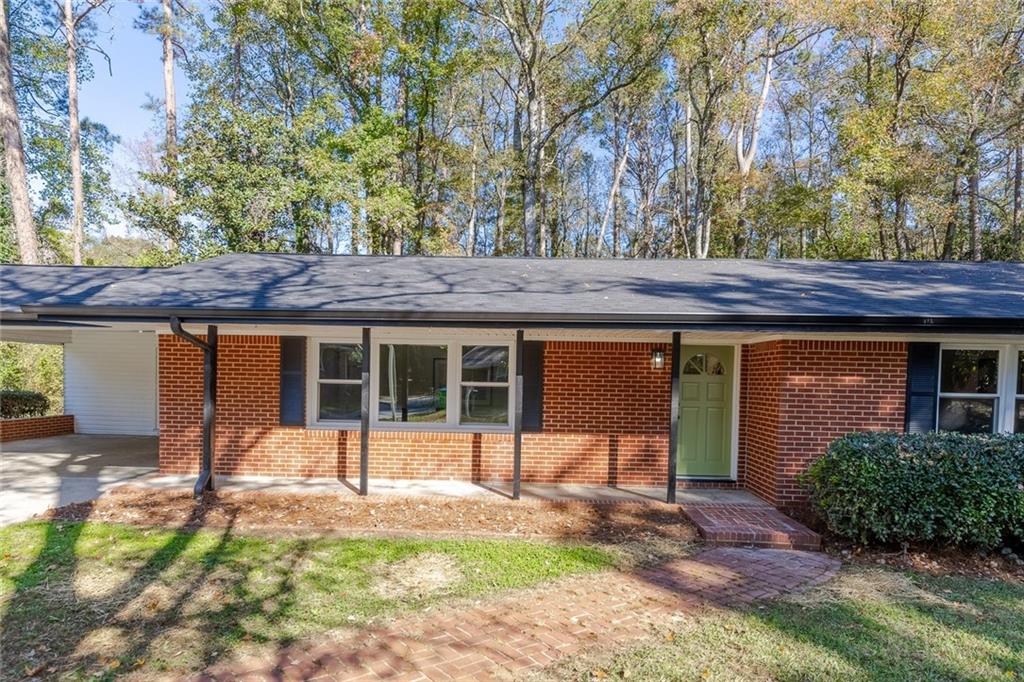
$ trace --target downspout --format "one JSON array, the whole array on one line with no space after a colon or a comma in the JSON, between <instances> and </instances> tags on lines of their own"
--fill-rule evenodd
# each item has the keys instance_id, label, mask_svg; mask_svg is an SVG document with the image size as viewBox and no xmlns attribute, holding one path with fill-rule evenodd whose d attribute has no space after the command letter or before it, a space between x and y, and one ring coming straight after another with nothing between
<instances>
[{"instance_id":1,"label":"downspout","mask_svg":"<svg viewBox=\"0 0 1024 682\"><path fill-rule=\"evenodd\" d=\"M205 341L184 330L178 317L170 317L170 326L172 333L176 336L201 349L204 355L204 381L202 435L202 455L200 472L194 488L194 495L198 500L205 491L214 491L213 456L215 441L217 366L217 326L209 325Z\"/></svg>"}]
</instances>

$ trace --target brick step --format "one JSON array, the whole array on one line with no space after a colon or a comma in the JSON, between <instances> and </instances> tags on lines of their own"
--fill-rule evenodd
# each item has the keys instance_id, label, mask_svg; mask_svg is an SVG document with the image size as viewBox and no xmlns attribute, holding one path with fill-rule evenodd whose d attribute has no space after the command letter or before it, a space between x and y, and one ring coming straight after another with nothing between
<instances>
[{"instance_id":1,"label":"brick step","mask_svg":"<svg viewBox=\"0 0 1024 682\"><path fill-rule=\"evenodd\" d=\"M700 504L696 505L683 504L682 511L697 527L702 537L711 544L727 546L751 546L777 549L820 550L822 540L818 534L770 506Z\"/></svg>"}]
</instances>

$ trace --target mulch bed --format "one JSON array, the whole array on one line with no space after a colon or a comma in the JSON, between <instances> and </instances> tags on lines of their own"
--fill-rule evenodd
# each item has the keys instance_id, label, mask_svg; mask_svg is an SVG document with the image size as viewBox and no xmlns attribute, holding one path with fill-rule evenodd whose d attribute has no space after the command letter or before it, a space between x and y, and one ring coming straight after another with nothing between
<instances>
[{"instance_id":1,"label":"mulch bed","mask_svg":"<svg viewBox=\"0 0 1024 682\"><path fill-rule=\"evenodd\" d=\"M162 491L122 486L93 501L65 506L45 513L44 518L71 521L95 521L177 529L227 528L243 533L272 531L275 535L344 534L400 535L423 534L446 537L529 537L610 543L662 540L689 542L698 540L697 531L677 506L654 502L624 503L550 502L530 500L513 501L503 498L379 497L362 498L329 494L295 494L254 492L208 493L198 504L188 492Z\"/></svg>"},{"instance_id":2,"label":"mulch bed","mask_svg":"<svg viewBox=\"0 0 1024 682\"><path fill-rule=\"evenodd\" d=\"M883 566L903 570L910 570L934 576L963 576L975 578L981 577L990 579L1024 583L1024 566L1017 563L1016 557L1024 557L1024 551L1017 547L1011 555L1003 554L999 549L987 552L972 551L950 547L943 548L929 547L910 547L905 550L894 548L866 548L834 538L825 538L824 551L846 562L861 565Z\"/></svg>"}]
</instances>

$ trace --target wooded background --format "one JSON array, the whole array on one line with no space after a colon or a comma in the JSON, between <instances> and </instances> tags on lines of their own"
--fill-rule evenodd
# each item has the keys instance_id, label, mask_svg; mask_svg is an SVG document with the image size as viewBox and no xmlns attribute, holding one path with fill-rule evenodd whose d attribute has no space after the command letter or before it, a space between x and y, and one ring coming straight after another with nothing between
<instances>
[{"instance_id":1,"label":"wooded background","mask_svg":"<svg viewBox=\"0 0 1024 682\"><path fill-rule=\"evenodd\" d=\"M164 61L162 100L152 102L154 135L131 143L136 166L128 190L112 189L109 158L116 140L102 122L78 118L77 94L92 78L90 51L100 50L95 21L114 0L3 0L5 13L0 59L0 121L5 160L0 219L0 256L4 261L172 264L230 251L572 256L935 259L1021 259L1023 254L1021 193L1024 134L1024 4L1019 0L678 0L237 0L215 3L157 0L140 3L136 30L149 32ZM178 111L173 68L177 61L191 83L191 100ZM110 225L128 226L130 237L106 237Z\"/></svg>"}]
</instances>

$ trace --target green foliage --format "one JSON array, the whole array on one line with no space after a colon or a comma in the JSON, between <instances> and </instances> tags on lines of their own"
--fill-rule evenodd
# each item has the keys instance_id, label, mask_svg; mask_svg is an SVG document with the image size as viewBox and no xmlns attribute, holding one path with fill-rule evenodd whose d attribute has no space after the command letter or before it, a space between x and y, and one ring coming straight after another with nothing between
<instances>
[{"instance_id":1,"label":"green foliage","mask_svg":"<svg viewBox=\"0 0 1024 682\"><path fill-rule=\"evenodd\" d=\"M49 411L49 400L39 392L8 389L0 389L0 418L8 419L38 416L43 416Z\"/></svg>"},{"instance_id":2,"label":"green foliage","mask_svg":"<svg viewBox=\"0 0 1024 682\"><path fill-rule=\"evenodd\" d=\"M934 543L991 547L1011 538L1024 541L1024 435L969 435L943 432L923 434L853 433L831 443L825 456L813 463L805 475L814 508L834 533L865 543Z\"/></svg>"},{"instance_id":3,"label":"green foliage","mask_svg":"<svg viewBox=\"0 0 1024 682\"><path fill-rule=\"evenodd\" d=\"M0 343L0 389L11 390L24 390L42 393L47 399L52 413L61 413L63 406L63 347L59 345L27 344L22 343Z\"/></svg>"}]
</instances>

